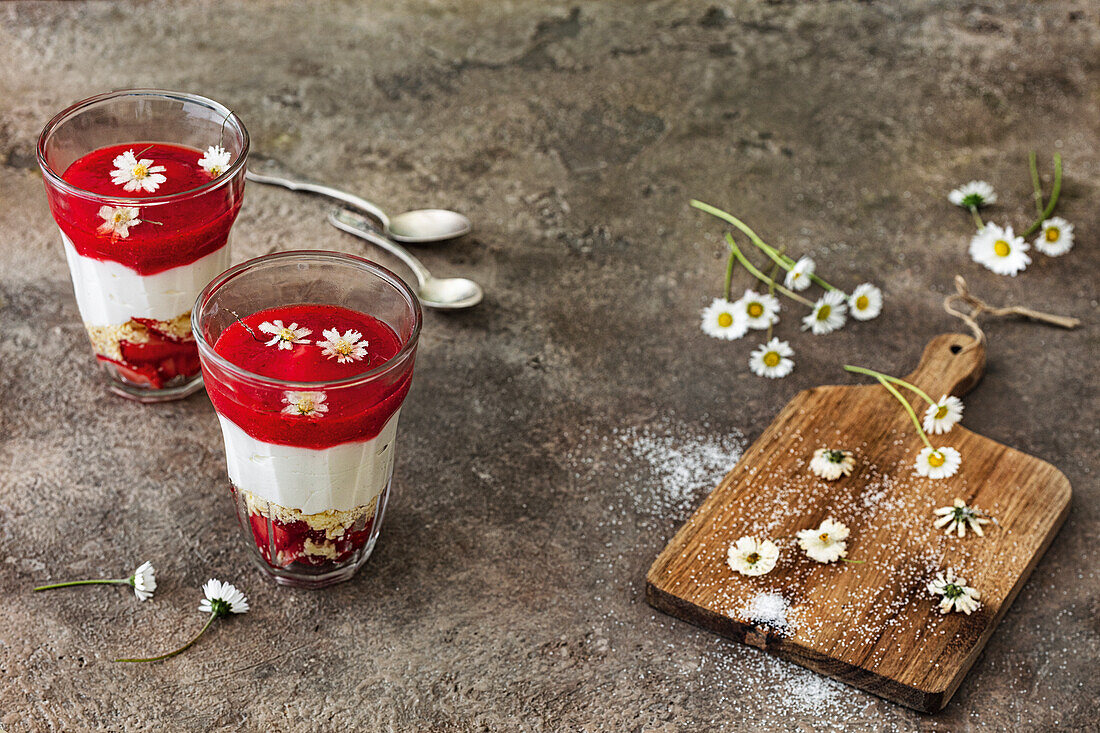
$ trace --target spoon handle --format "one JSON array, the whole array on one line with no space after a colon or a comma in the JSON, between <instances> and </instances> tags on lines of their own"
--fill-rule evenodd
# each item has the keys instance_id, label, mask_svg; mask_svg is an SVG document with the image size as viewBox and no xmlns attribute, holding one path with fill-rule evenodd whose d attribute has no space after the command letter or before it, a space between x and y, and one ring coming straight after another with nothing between
<instances>
[{"instance_id":1,"label":"spoon handle","mask_svg":"<svg viewBox=\"0 0 1100 733\"><path fill-rule=\"evenodd\" d=\"M379 233L367 219L355 213L341 209L329 213L330 224L341 230L366 240L399 258L412 270L421 288L432 276L423 264L403 247Z\"/></svg>"},{"instance_id":2,"label":"spoon handle","mask_svg":"<svg viewBox=\"0 0 1100 733\"><path fill-rule=\"evenodd\" d=\"M246 180L258 183L279 186L295 191L300 191L314 193L335 199L368 213L380 222L384 231L388 231L390 226L389 218L378 206L358 196L327 186L258 173L248 170L245 175Z\"/></svg>"}]
</instances>

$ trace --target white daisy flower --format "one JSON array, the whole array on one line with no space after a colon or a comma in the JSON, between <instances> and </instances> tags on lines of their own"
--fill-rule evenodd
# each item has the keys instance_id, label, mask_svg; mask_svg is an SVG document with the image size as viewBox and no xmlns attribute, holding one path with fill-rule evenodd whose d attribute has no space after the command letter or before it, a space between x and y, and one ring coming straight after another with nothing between
<instances>
[{"instance_id":1,"label":"white daisy flower","mask_svg":"<svg viewBox=\"0 0 1100 733\"><path fill-rule=\"evenodd\" d=\"M112 182L117 185L123 185L125 191L145 191L151 193L156 191L160 184L167 180L163 173L167 169L162 165L153 165L154 160L146 158L138 160L133 151L129 150L113 159L115 169L111 171Z\"/></svg>"},{"instance_id":2,"label":"white daisy flower","mask_svg":"<svg viewBox=\"0 0 1100 733\"><path fill-rule=\"evenodd\" d=\"M815 263L813 259L805 255L797 261L786 274L784 283L787 288L797 291L802 291L810 287L812 283L811 276L814 272L815 268Z\"/></svg>"},{"instance_id":3,"label":"white daisy flower","mask_svg":"<svg viewBox=\"0 0 1100 733\"><path fill-rule=\"evenodd\" d=\"M731 569L743 575L754 576L766 574L774 568L779 556L779 548L769 540L759 542L753 537L742 537L729 547L727 561Z\"/></svg>"},{"instance_id":4,"label":"white daisy flower","mask_svg":"<svg viewBox=\"0 0 1100 733\"><path fill-rule=\"evenodd\" d=\"M997 197L991 185L984 181L972 181L950 192L948 198L951 203L966 209L975 208L980 208L985 205L997 202Z\"/></svg>"},{"instance_id":5,"label":"white daisy flower","mask_svg":"<svg viewBox=\"0 0 1100 733\"><path fill-rule=\"evenodd\" d=\"M811 471L817 476L826 480L832 481L851 474L855 466L854 454L850 451L823 448L819 448L814 452L810 464Z\"/></svg>"},{"instance_id":6,"label":"white daisy flower","mask_svg":"<svg viewBox=\"0 0 1100 733\"><path fill-rule=\"evenodd\" d=\"M749 361L750 368L757 375L768 378L781 378L786 376L794 369L794 362L790 357L795 354L787 341L782 341L775 337L752 352Z\"/></svg>"},{"instance_id":7,"label":"white daisy flower","mask_svg":"<svg viewBox=\"0 0 1100 733\"><path fill-rule=\"evenodd\" d=\"M956 474L961 464L961 455L958 450L951 447L943 447L936 449L925 447L919 453L915 463L915 470L918 475L934 479L946 478Z\"/></svg>"},{"instance_id":8,"label":"white daisy flower","mask_svg":"<svg viewBox=\"0 0 1100 733\"><path fill-rule=\"evenodd\" d=\"M734 340L742 337L748 330L747 322L742 309L736 307L736 304L721 298L717 298L702 312L702 322L701 327L704 333L712 337L721 339Z\"/></svg>"},{"instance_id":9,"label":"white daisy flower","mask_svg":"<svg viewBox=\"0 0 1100 733\"><path fill-rule=\"evenodd\" d=\"M825 563L833 562L845 557L847 553L845 541L849 535L850 531L845 525L830 518L826 518L817 529L812 528L800 530L796 534L800 546L810 558L818 562Z\"/></svg>"},{"instance_id":10,"label":"white daisy flower","mask_svg":"<svg viewBox=\"0 0 1100 733\"><path fill-rule=\"evenodd\" d=\"M155 590L157 586L155 578L155 570L151 562L146 561L139 566L129 580L134 590L136 596L139 600L144 601L152 598Z\"/></svg>"},{"instance_id":11,"label":"white daisy flower","mask_svg":"<svg viewBox=\"0 0 1100 733\"><path fill-rule=\"evenodd\" d=\"M1039 236L1034 242L1035 248L1046 255L1053 256L1059 256L1065 254L1074 246L1074 226L1061 217L1053 217L1042 222Z\"/></svg>"},{"instance_id":12,"label":"white daisy flower","mask_svg":"<svg viewBox=\"0 0 1100 733\"><path fill-rule=\"evenodd\" d=\"M288 391L284 393L283 403L287 406L281 412L288 415L312 417L320 417L329 410L328 405L325 404L326 396L325 392L310 392Z\"/></svg>"},{"instance_id":13,"label":"white daisy flower","mask_svg":"<svg viewBox=\"0 0 1100 733\"><path fill-rule=\"evenodd\" d=\"M128 238L130 228L141 223L139 217L139 209L135 207L121 207L101 206L97 215L105 221L97 228L97 232L123 238Z\"/></svg>"},{"instance_id":14,"label":"white daisy flower","mask_svg":"<svg viewBox=\"0 0 1100 733\"><path fill-rule=\"evenodd\" d=\"M369 342L362 339L362 335L358 332L353 330L347 330L342 337L336 329L323 330L323 334L327 340L318 342L318 346L322 347L322 354L330 358L335 357L339 363L348 363L362 359L366 356Z\"/></svg>"},{"instance_id":15,"label":"white daisy flower","mask_svg":"<svg viewBox=\"0 0 1100 733\"><path fill-rule=\"evenodd\" d=\"M955 396L943 395L939 401L927 408L923 421L923 428L927 433L940 434L949 432L953 426L961 420L964 406L961 400Z\"/></svg>"},{"instance_id":16,"label":"white daisy flower","mask_svg":"<svg viewBox=\"0 0 1100 733\"><path fill-rule=\"evenodd\" d=\"M197 164L208 173L212 177L216 177L226 170L231 160L231 154L220 146L209 146Z\"/></svg>"},{"instance_id":17,"label":"white daisy flower","mask_svg":"<svg viewBox=\"0 0 1100 733\"><path fill-rule=\"evenodd\" d=\"M748 288L742 297L734 304L742 313L748 328L759 330L764 330L779 321L780 302L775 296L765 293L758 293Z\"/></svg>"},{"instance_id":18,"label":"white daisy flower","mask_svg":"<svg viewBox=\"0 0 1100 733\"><path fill-rule=\"evenodd\" d=\"M815 304L811 313L803 318L803 330L811 330L813 334L818 335L826 334L841 328L846 320L846 311L845 296L841 291L827 291Z\"/></svg>"},{"instance_id":19,"label":"white daisy flower","mask_svg":"<svg viewBox=\"0 0 1100 733\"><path fill-rule=\"evenodd\" d=\"M848 299L848 308L851 316L857 320L864 321L877 317L881 311L883 300L881 290L873 284L863 283L856 287Z\"/></svg>"},{"instance_id":20,"label":"white daisy flower","mask_svg":"<svg viewBox=\"0 0 1100 733\"><path fill-rule=\"evenodd\" d=\"M1032 262L1026 253L1030 248L1023 238L1015 235L1011 226L1003 228L994 224L988 224L974 235L970 243L969 252L973 260L998 274L1013 276L1022 271Z\"/></svg>"},{"instance_id":21,"label":"white daisy flower","mask_svg":"<svg viewBox=\"0 0 1100 733\"><path fill-rule=\"evenodd\" d=\"M260 324L259 330L274 337L264 345L270 346L277 345L280 350L292 350L295 344L308 344L312 342L304 338L312 333L311 329L304 327L299 328L296 322L285 327L282 320L277 319L272 322L264 322Z\"/></svg>"},{"instance_id":22,"label":"white daisy flower","mask_svg":"<svg viewBox=\"0 0 1100 733\"><path fill-rule=\"evenodd\" d=\"M222 582L211 578L203 585L202 589L206 597L200 602L199 612L208 613L217 617L223 617L230 613L239 614L246 613L250 608L246 596L231 584Z\"/></svg>"},{"instance_id":23,"label":"white daisy flower","mask_svg":"<svg viewBox=\"0 0 1100 733\"><path fill-rule=\"evenodd\" d=\"M946 572L940 572L927 586L928 591L934 596L940 596L939 609L941 614L946 614L952 611L962 612L968 615L980 607L980 592L967 585L964 578L956 576L952 568L948 568Z\"/></svg>"},{"instance_id":24,"label":"white daisy flower","mask_svg":"<svg viewBox=\"0 0 1100 733\"><path fill-rule=\"evenodd\" d=\"M935 528L945 528L945 533L949 534L954 531L959 538L963 538L968 527L974 531L978 536L985 536L981 525L991 523L991 520L982 515L979 511L966 505L961 499L955 498L952 506L941 507L933 512L940 517L934 523Z\"/></svg>"}]
</instances>

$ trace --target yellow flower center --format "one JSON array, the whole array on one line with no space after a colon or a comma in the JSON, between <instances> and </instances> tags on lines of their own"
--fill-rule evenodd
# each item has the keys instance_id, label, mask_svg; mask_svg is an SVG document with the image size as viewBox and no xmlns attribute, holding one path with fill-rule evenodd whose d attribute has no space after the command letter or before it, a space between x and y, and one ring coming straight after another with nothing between
<instances>
[{"instance_id":1,"label":"yellow flower center","mask_svg":"<svg viewBox=\"0 0 1100 733\"><path fill-rule=\"evenodd\" d=\"M945 457L940 452L934 452L929 455L928 460L928 464L933 467L939 467L945 464Z\"/></svg>"},{"instance_id":2,"label":"yellow flower center","mask_svg":"<svg viewBox=\"0 0 1100 733\"><path fill-rule=\"evenodd\" d=\"M781 359L780 355L774 351L769 351L764 355L763 360L764 364L769 367L775 367L780 363Z\"/></svg>"},{"instance_id":3,"label":"yellow flower center","mask_svg":"<svg viewBox=\"0 0 1100 733\"><path fill-rule=\"evenodd\" d=\"M747 305L747 312L750 317L757 318L761 316L764 312L764 307L759 302L752 302Z\"/></svg>"},{"instance_id":4,"label":"yellow flower center","mask_svg":"<svg viewBox=\"0 0 1100 733\"><path fill-rule=\"evenodd\" d=\"M295 333L288 328L284 328L279 332L279 336L282 340L291 342L295 340Z\"/></svg>"},{"instance_id":5,"label":"yellow flower center","mask_svg":"<svg viewBox=\"0 0 1100 733\"><path fill-rule=\"evenodd\" d=\"M353 348L350 342L343 340L341 340L336 343L333 350L342 355L348 355L352 353Z\"/></svg>"},{"instance_id":6,"label":"yellow flower center","mask_svg":"<svg viewBox=\"0 0 1100 733\"><path fill-rule=\"evenodd\" d=\"M113 217L113 221L116 225L124 222L128 220L128 217L126 213L120 211L115 213Z\"/></svg>"},{"instance_id":7,"label":"yellow flower center","mask_svg":"<svg viewBox=\"0 0 1100 733\"><path fill-rule=\"evenodd\" d=\"M828 543L829 541L829 534L826 532L824 532L819 535L819 537L822 543Z\"/></svg>"},{"instance_id":8,"label":"yellow flower center","mask_svg":"<svg viewBox=\"0 0 1100 733\"><path fill-rule=\"evenodd\" d=\"M720 328L727 328L731 326L733 322L733 318L731 314L725 312L718 314L717 322Z\"/></svg>"},{"instance_id":9,"label":"yellow flower center","mask_svg":"<svg viewBox=\"0 0 1100 733\"><path fill-rule=\"evenodd\" d=\"M761 559L759 553L754 552L746 556L746 561L750 564L755 564Z\"/></svg>"},{"instance_id":10,"label":"yellow flower center","mask_svg":"<svg viewBox=\"0 0 1100 733\"><path fill-rule=\"evenodd\" d=\"M824 321L828 319L831 313L831 306L827 304L823 304L818 310L817 316L817 320Z\"/></svg>"},{"instance_id":11,"label":"yellow flower center","mask_svg":"<svg viewBox=\"0 0 1100 733\"><path fill-rule=\"evenodd\" d=\"M994 253L1000 257L1007 257L1011 252L1011 248L1008 242L1004 240L997 240L994 244Z\"/></svg>"},{"instance_id":12,"label":"yellow flower center","mask_svg":"<svg viewBox=\"0 0 1100 733\"><path fill-rule=\"evenodd\" d=\"M869 305L869 298L865 295L860 295L856 301L856 307L858 310L862 310L866 309Z\"/></svg>"},{"instance_id":13,"label":"yellow flower center","mask_svg":"<svg viewBox=\"0 0 1100 733\"><path fill-rule=\"evenodd\" d=\"M1046 229L1045 234L1045 238L1047 242L1056 242L1060 237L1060 228L1052 226Z\"/></svg>"},{"instance_id":14,"label":"yellow flower center","mask_svg":"<svg viewBox=\"0 0 1100 733\"><path fill-rule=\"evenodd\" d=\"M132 169L132 174L134 178L141 179L145 178L148 174L147 167L139 164Z\"/></svg>"},{"instance_id":15,"label":"yellow flower center","mask_svg":"<svg viewBox=\"0 0 1100 733\"><path fill-rule=\"evenodd\" d=\"M300 413L304 415L311 413L315 407L313 400L307 397L303 397L298 401L297 407Z\"/></svg>"},{"instance_id":16,"label":"yellow flower center","mask_svg":"<svg viewBox=\"0 0 1100 733\"><path fill-rule=\"evenodd\" d=\"M214 165L210 167L209 171L212 176L219 176L222 171L221 166Z\"/></svg>"},{"instance_id":17,"label":"yellow flower center","mask_svg":"<svg viewBox=\"0 0 1100 733\"><path fill-rule=\"evenodd\" d=\"M937 410L935 414L935 419L942 419L948 415L948 409L945 405L941 405Z\"/></svg>"}]
</instances>

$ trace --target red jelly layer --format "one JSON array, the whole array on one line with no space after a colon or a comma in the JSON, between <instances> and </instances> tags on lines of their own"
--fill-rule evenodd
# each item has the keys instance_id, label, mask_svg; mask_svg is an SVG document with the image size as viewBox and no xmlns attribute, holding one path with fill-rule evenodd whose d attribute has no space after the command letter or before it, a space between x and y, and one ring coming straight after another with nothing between
<instances>
[{"instance_id":1,"label":"red jelly layer","mask_svg":"<svg viewBox=\"0 0 1100 733\"><path fill-rule=\"evenodd\" d=\"M118 361L97 354L98 359L114 364L122 376L131 383L156 389L161 389L171 380L177 377L189 378L199 373L200 365L197 350L194 341L180 341L164 338L152 331L147 342L135 343L121 340L120 347L123 361Z\"/></svg>"},{"instance_id":2,"label":"red jelly layer","mask_svg":"<svg viewBox=\"0 0 1100 733\"><path fill-rule=\"evenodd\" d=\"M135 142L96 149L72 163L61 177L70 184L107 200L70 194L55 187L46 186L53 217L80 255L102 261L118 262L145 276L190 263L225 246L232 225L239 211L243 189L243 176L201 193L151 205L129 204L138 208L140 223L129 228L127 237L97 231L104 221L99 212L103 205L117 205L109 199L137 199L158 198L189 191L210 182L212 177L197 164L204 152L188 147L163 143ZM138 159L149 159L167 169L161 173L168 179L154 192L128 191L111 180L114 157L132 150Z\"/></svg>"},{"instance_id":3,"label":"red jelly layer","mask_svg":"<svg viewBox=\"0 0 1100 733\"><path fill-rule=\"evenodd\" d=\"M255 439L270 443L312 448L321 448L375 437L401 405L410 387L413 364L412 353L386 375L355 386L327 387L327 383L346 380L376 368L391 360L403 348L400 338L388 325L368 314L333 305L297 304L261 310L226 328L214 344L214 351L231 363L257 375L289 381L319 383L294 390L241 378L207 361L203 365L207 392L216 410ZM326 341L325 330L335 330L342 336L349 330L357 331L366 343L366 357L341 363L336 357L326 356L319 342ZM294 343L291 350L268 344L274 336L261 330L260 325L280 320L284 327L308 328L312 332L302 337L311 343ZM322 394L325 410L308 415L284 413L291 392L314 392Z\"/></svg>"}]
</instances>

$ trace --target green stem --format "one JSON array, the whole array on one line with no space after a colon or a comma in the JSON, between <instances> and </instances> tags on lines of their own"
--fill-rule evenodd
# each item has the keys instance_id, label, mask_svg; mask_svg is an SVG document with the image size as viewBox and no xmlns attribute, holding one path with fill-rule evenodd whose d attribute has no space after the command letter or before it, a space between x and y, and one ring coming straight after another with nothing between
<instances>
[{"instance_id":1,"label":"green stem","mask_svg":"<svg viewBox=\"0 0 1100 733\"><path fill-rule=\"evenodd\" d=\"M877 378L881 378L908 388L920 396L931 405L935 406L937 403L930 398L928 394L916 386L901 379L871 369L849 365L845 365L844 369L850 372L868 375Z\"/></svg>"},{"instance_id":2,"label":"green stem","mask_svg":"<svg viewBox=\"0 0 1100 733\"><path fill-rule=\"evenodd\" d=\"M717 217L731 224L747 236L751 242L776 262L789 271L795 262L792 258L782 255L764 241L750 228L738 218L722 210L700 201L692 199L689 204L693 207ZM811 273L811 280L827 290L840 290L818 276Z\"/></svg>"},{"instance_id":3,"label":"green stem","mask_svg":"<svg viewBox=\"0 0 1100 733\"><path fill-rule=\"evenodd\" d=\"M979 230L983 229L985 225L976 206L971 205L969 209L972 215L974 221L976 225Z\"/></svg>"},{"instance_id":4,"label":"green stem","mask_svg":"<svg viewBox=\"0 0 1100 733\"><path fill-rule=\"evenodd\" d=\"M886 379L879 377L879 382L902 404L915 426L920 437L927 447L933 451L935 450L926 435L917 416L909 403Z\"/></svg>"},{"instance_id":5,"label":"green stem","mask_svg":"<svg viewBox=\"0 0 1100 733\"><path fill-rule=\"evenodd\" d=\"M1036 154L1034 150L1029 151L1029 167L1034 191L1037 214L1042 215L1044 207L1042 190L1040 177L1038 172Z\"/></svg>"},{"instance_id":6,"label":"green stem","mask_svg":"<svg viewBox=\"0 0 1100 733\"><path fill-rule=\"evenodd\" d=\"M754 276L761 281L775 288L776 290L794 300L812 308L814 303L776 283L753 265L744 255L736 245L731 235L727 232L726 240L731 249L731 251L740 263Z\"/></svg>"},{"instance_id":7,"label":"green stem","mask_svg":"<svg viewBox=\"0 0 1100 733\"><path fill-rule=\"evenodd\" d=\"M83 585L104 584L131 584L131 579L98 579L71 581L54 584L40 586L33 589L35 592L59 588Z\"/></svg>"},{"instance_id":8,"label":"green stem","mask_svg":"<svg viewBox=\"0 0 1100 733\"><path fill-rule=\"evenodd\" d=\"M217 617L212 611L206 623L194 638L181 647L168 653L159 656L148 658L134 658L116 659L115 662L132 663L139 663L159 661L173 657L181 653L189 648L197 642L208 629Z\"/></svg>"},{"instance_id":9,"label":"green stem","mask_svg":"<svg viewBox=\"0 0 1100 733\"><path fill-rule=\"evenodd\" d=\"M736 258L732 252L731 252L728 260L725 277L724 286L725 301L730 302L731 300L731 290L733 270L736 263Z\"/></svg>"},{"instance_id":10,"label":"green stem","mask_svg":"<svg viewBox=\"0 0 1100 733\"><path fill-rule=\"evenodd\" d=\"M1045 209L1039 214L1039 218L1020 236L1026 238L1033 234L1040 228L1041 224L1053 214L1059 197L1062 181L1062 159L1059 153L1055 153L1053 157L1054 163L1054 180L1049 200Z\"/></svg>"},{"instance_id":11,"label":"green stem","mask_svg":"<svg viewBox=\"0 0 1100 733\"><path fill-rule=\"evenodd\" d=\"M866 562L867 561L861 560L852 560L845 558L839 558L841 561L856 564L862 564Z\"/></svg>"},{"instance_id":12,"label":"green stem","mask_svg":"<svg viewBox=\"0 0 1100 733\"><path fill-rule=\"evenodd\" d=\"M778 264L774 264L769 274L769 278L773 281L769 285L768 289L769 295L774 295L775 289L775 284L774 280L777 274L778 268ZM770 342L773 336L774 324L770 321L767 330L766 340Z\"/></svg>"}]
</instances>

